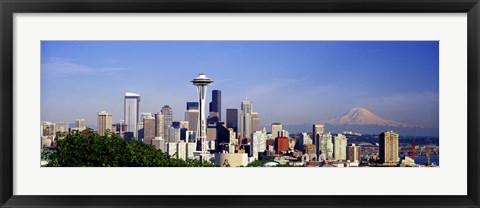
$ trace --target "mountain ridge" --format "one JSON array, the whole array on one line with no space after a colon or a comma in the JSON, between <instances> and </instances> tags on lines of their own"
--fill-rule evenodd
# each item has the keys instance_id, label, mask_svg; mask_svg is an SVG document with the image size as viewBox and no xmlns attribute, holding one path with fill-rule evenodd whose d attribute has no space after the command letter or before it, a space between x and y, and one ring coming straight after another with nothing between
<instances>
[{"instance_id":1,"label":"mountain ridge","mask_svg":"<svg viewBox=\"0 0 480 208\"><path fill-rule=\"evenodd\" d=\"M384 119L371 112L365 108L361 107L354 107L344 114L336 117L334 117L325 121L326 124L335 125L367 125L390 126L395 127L416 128L423 128L423 127L395 121L391 120Z\"/></svg>"}]
</instances>

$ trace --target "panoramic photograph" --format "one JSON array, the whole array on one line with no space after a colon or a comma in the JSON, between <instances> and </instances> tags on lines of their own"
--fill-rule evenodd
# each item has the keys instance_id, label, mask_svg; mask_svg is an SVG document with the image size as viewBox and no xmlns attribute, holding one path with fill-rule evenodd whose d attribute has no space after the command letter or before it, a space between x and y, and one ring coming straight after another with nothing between
<instances>
[{"instance_id":1,"label":"panoramic photograph","mask_svg":"<svg viewBox=\"0 0 480 208\"><path fill-rule=\"evenodd\" d=\"M440 167L439 136L439 41L41 41L41 80L40 167L283 167L301 167L360 168L365 167L418 168Z\"/></svg>"}]
</instances>

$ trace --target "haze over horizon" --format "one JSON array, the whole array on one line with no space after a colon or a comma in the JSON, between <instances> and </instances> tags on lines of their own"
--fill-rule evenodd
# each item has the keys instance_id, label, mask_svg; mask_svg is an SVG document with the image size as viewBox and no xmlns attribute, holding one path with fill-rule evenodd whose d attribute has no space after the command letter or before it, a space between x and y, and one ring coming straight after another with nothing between
<instances>
[{"instance_id":1,"label":"haze over horizon","mask_svg":"<svg viewBox=\"0 0 480 208\"><path fill-rule=\"evenodd\" d=\"M439 62L437 41L215 41L41 41L41 121L66 122L72 123L77 118L85 118L87 125L96 125L97 112L104 110L112 113L113 123L123 119L123 99L126 91L141 94L140 112L159 112L164 105L172 106L174 120L184 120L185 103L197 100L196 88L189 82L202 72L215 82L208 88L207 103L211 101L211 89L222 90L222 115L226 115L225 108L240 108L240 102L247 97L253 102L253 110L259 113L262 127L274 122L285 124L296 124L317 123L343 114L354 107L363 107L384 119L431 128L439 128Z\"/></svg>"}]
</instances>

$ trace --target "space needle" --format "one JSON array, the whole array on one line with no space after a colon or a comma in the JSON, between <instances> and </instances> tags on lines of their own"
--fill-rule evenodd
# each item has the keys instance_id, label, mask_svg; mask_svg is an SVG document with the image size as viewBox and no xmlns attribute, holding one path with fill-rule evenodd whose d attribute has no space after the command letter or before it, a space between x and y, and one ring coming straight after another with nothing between
<instances>
[{"instance_id":1,"label":"space needle","mask_svg":"<svg viewBox=\"0 0 480 208\"><path fill-rule=\"evenodd\" d=\"M206 161L206 146L205 142L206 136L206 128L205 107L205 102L207 86L208 86L214 81L208 78L207 78L205 74L201 73L199 76L192 80L193 85L197 86L199 109L199 115L198 120L197 131L198 135L196 136L197 140L199 137L201 144L201 161L204 162Z\"/></svg>"}]
</instances>

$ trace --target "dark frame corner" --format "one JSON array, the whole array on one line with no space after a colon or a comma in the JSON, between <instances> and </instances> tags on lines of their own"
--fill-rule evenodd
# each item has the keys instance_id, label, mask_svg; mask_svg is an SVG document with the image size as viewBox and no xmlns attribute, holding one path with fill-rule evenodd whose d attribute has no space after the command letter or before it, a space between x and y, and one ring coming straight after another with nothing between
<instances>
[{"instance_id":1,"label":"dark frame corner","mask_svg":"<svg viewBox=\"0 0 480 208\"><path fill-rule=\"evenodd\" d=\"M1 49L0 54L1 71L0 94L2 101L0 113L2 124L0 128L2 135L0 139L0 207L51 207L55 206L96 207L114 206L129 207L194 207L228 206L245 207L275 207L279 206L296 207L329 207L333 206L342 207L369 207L373 206L422 207L480 207L479 156L479 94L480 26L480 9L479 0L335 0L230 0L178 0L174 1L168 0L74 0L70 1L62 0L0 0L1 22L0 45ZM278 12L297 13L314 12L347 13L351 12L362 13L467 13L468 23L468 155L468 196L287 196L223 196L219 198L215 196L19 196L13 195L13 84L13 13L33 13L83 13L92 12L96 13L127 12L183 12L260 12L273 13Z\"/></svg>"}]
</instances>

